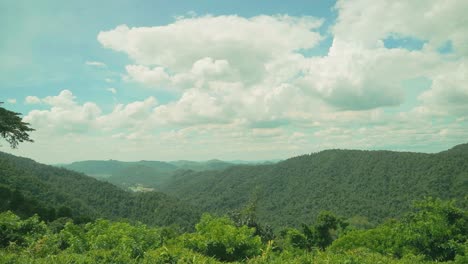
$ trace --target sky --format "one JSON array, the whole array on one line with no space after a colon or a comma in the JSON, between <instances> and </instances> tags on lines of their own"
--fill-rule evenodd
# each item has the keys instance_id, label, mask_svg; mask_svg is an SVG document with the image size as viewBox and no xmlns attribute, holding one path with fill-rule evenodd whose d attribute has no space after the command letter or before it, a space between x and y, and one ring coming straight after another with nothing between
<instances>
[{"instance_id":1,"label":"sky","mask_svg":"<svg viewBox=\"0 0 468 264\"><path fill-rule=\"evenodd\" d=\"M0 150L51 164L85 160L206 160L215 158L226 160L257 160L282 159L332 148L429 152L438 152L468 141L468 16L468 0L377 1L373 0L323 1L236 0L164 1L124 0L102 1L42 1L0 0L0 22L2 26L0 41L0 100L5 108L22 113L24 118L36 131L30 134L35 143L24 143L14 150L0 140Z\"/></svg>"}]
</instances>

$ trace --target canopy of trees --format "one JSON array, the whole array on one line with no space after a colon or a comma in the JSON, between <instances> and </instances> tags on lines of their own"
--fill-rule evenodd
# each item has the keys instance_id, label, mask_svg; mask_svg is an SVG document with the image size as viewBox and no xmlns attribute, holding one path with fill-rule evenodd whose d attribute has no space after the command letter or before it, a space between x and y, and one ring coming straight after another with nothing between
<instances>
[{"instance_id":1,"label":"canopy of trees","mask_svg":"<svg viewBox=\"0 0 468 264\"><path fill-rule=\"evenodd\" d=\"M468 184L468 144L437 154L355 151L329 151L297 157L274 165L236 166L220 171L206 171L202 173L187 171L172 177L167 192L177 194L185 202L159 192L131 193L112 185L66 169L43 165L33 161L0 152L0 229L0 263L302 263L397 263L401 264L426 263L448 263L459 264L468 262L468 217L466 196ZM411 201L425 196L433 196L445 199L423 199L411 206ZM212 213L203 215L195 203ZM274 224L275 230L271 229L269 224Z\"/></svg>"},{"instance_id":2,"label":"canopy of trees","mask_svg":"<svg viewBox=\"0 0 468 264\"><path fill-rule=\"evenodd\" d=\"M70 214L76 219L94 219L100 217L116 220L121 219L137 220L152 225L177 225L182 229L192 228L201 215L200 211L194 207L180 201L165 194L156 192L140 193L133 193L125 191L109 183L102 182L82 174L63 169L37 163L29 159L16 157L12 155L0 152L0 186L4 188L4 197L11 197L7 201L17 201L17 192L28 201L34 201L34 203L9 203L8 208L23 216L30 216L35 207L43 207L51 212L53 208L57 213L60 208L68 208ZM34 211L42 216L45 216L42 212ZM0 187L0 196L2 191Z\"/></svg>"},{"instance_id":3,"label":"canopy of trees","mask_svg":"<svg viewBox=\"0 0 468 264\"><path fill-rule=\"evenodd\" d=\"M348 218L353 217L364 225L371 225L383 222L386 218L399 216L410 208L412 201L427 196L462 200L468 192L468 143L437 154L383 151L329 150L293 158L271 165L234 166L221 171L190 172L186 171L175 175L161 187L161 191L177 197L186 202L202 206L203 211L215 213L226 213L244 206L255 196L257 203L256 208L259 222L272 225L276 230L283 226L299 226L308 219L315 218L321 210L330 210Z\"/></svg>"},{"instance_id":4,"label":"canopy of trees","mask_svg":"<svg viewBox=\"0 0 468 264\"><path fill-rule=\"evenodd\" d=\"M19 143L27 141L32 142L34 141L29 137L29 132L34 131L29 125L28 123L23 122L21 116L20 118L20 113L13 112L6 109L2 107L0 107L0 136L8 142L12 148L16 148ZM0 101L0 105L3 103Z\"/></svg>"},{"instance_id":5,"label":"canopy of trees","mask_svg":"<svg viewBox=\"0 0 468 264\"><path fill-rule=\"evenodd\" d=\"M329 212L322 213L315 222L302 231L292 228L287 229L283 234L265 242L255 234L255 230L246 226L238 226L229 218L204 215L196 226L195 232L181 233L168 227L149 227L139 223L115 222L101 219L85 224L76 224L66 218L47 223L35 216L23 220L11 212L0 213L0 263L165 263L298 263L348 263L371 264L379 263L394 264L443 263L461 264L468 262L468 211L455 206L453 202L434 199L426 199L418 203L414 209L400 220L392 220L369 230L357 230L350 226L346 226L344 220Z\"/></svg>"}]
</instances>

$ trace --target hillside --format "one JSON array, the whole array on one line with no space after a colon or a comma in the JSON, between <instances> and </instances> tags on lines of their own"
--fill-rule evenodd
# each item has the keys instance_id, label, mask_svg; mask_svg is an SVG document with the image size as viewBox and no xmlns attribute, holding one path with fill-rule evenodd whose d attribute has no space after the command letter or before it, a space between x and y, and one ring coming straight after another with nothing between
<instances>
[{"instance_id":1,"label":"hillside","mask_svg":"<svg viewBox=\"0 0 468 264\"><path fill-rule=\"evenodd\" d=\"M200 161L185 161L185 160L166 162L160 161L145 161L127 162L112 160L102 161L94 160L82 161L69 164L62 164L57 166L85 174L94 178L105 181L126 189L136 189L135 187L140 186L152 189L161 190L160 186L172 177L173 174L181 170L205 171L210 170L223 170L235 164L218 160Z\"/></svg>"},{"instance_id":2,"label":"hillside","mask_svg":"<svg viewBox=\"0 0 468 264\"><path fill-rule=\"evenodd\" d=\"M91 160L85 161L74 162L70 164L63 164L58 166L78 172L80 172L96 178L107 178L126 170L126 169L137 166L144 166L152 169L156 171L161 172L173 171L177 169L177 166L165 162L159 161L149 161L127 162L112 160L103 161L99 160Z\"/></svg>"},{"instance_id":3,"label":"hillside","mask_svg":"<svg viewBox=\"0 0 468 264\"><path fill-rule=\"evenodd\" d=\"M6 192L15 191L19 192L27 199L34 199L39 204L54 208L65 207L71 209L72 215L79 217L118 219L125 218L142 222L153 225L166 225L175 224L185 227L192 227L199 217L199 211L193 207L161 193L152 192L136 194L124 191L110 183L102 182L82 174L63 169L37 163L32 160L18 157L0 152L0 184Z\"/></svg>"},{"instance_id":4,"label":"hillside","mask_svg":"<svg viewBox=\"0 0 468 264\"><path fill-rule=\"evenodd\" d=\"M450 150L434 154L382 151L336 150L329 150L293 158L271 165L245 165L231 167L221 171L196 172L190 171L180 172L164 185L162 190L183 200L201 206L205 211L225 213L244 206L251 201L255 201L259 221L277 226L296 226L302 222L309 223L322 210L330 210L346 217L377 223L387 218L399 216L410 207L413 200L429 196L446 199L457 198L462 201L468 190L468 144L457 146Z\"/></svg>"},{"instance_id":5,"label":"hillside","mask_svg":"<svg viewBox=\"0 0 468 264\"><path fill-rule=\"evenodd\" d=\"M186 170L202 171L211 170L220 170L225 169L234 165L233 163L223 161L214 159L213 160L203 161L189 161L185 160L173 161L169 162L174 165L179 169Z\"/></svg>"}]
</instances>

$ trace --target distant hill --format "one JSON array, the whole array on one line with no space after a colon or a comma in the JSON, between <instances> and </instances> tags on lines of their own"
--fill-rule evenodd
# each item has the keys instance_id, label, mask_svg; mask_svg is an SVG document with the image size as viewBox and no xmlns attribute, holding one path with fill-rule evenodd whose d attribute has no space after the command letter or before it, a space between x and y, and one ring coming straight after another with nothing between
<instances>
[{"instance_id":1,"label":"distant hill","mask_svg":"<svg viewBox=\"0 0 468 264\"><path fill-rule=\"evenodd\" d=\"M90 160L88 161L84 161L74 162L70 164L62 164L57 166L71 170L83 173L93 177L100 178L106 178L111 176L122 171L130 167L140 166L144 166L161 172L172 171L176 170L177 167L166 162L158 161L149 161L127 162L112 160L103 161L99 160Z\"/></svg>"},{"instance_id":2,"label":"distant hill","mask_svg":"<svg viewBox=\"0 0 468 264\"><path fill-rule=\"evenodd\" d=\"M0 190L10 197L12 192L19 192L24 198L36 201L39 205L35 207L41 208L46 205L46 209L55 208L68 208L74 216L95 218L100 217L111 219L126 218L130 220L142 222L153 225L166 225L177 224L183 227L190 228L198 221L200 211L191 206L165 194L154 192L141 193L137 194L125 191L109 183L99 181L80 173L61 168L40 164L29 159L23 158L0 152ZM106 163L92 162L94 172L99 173L105 172L108 164L116 165L120 163L112 161ZM142 162L154 167L154 162Z\"/></svg>"},{"instance_id":3,"label":"distant hill","mask_svg":"<svg viewBox=\"0 0 468 264\"><path fill-rule=\"evenodd\" d=\"M175 161L169 162L174 165L179 169L186 170L200 171L215 170L221 170L232 166L235 164L219 160L213 159L214 160L202 161L189 161L185 160Z\"/></svg>"},{"instance_id":4,"label":"distant hill","mask_svg":"<svg viewBox=\"0 0 468 264\"><path fill-rule=\"evenodd\" d=\"M134 189L135 186L141 186L159 189L161 185L167 181L176 171L185 170L199 171L216 170L221 170L234 165L234 164L219 160L199 161L186 161L184 160L168 162L156 161L145 161L127 162L112 160L102 161L94 160L82 161L69 164L62 164L57 166L78 172L80 172L97 179L106 181L126 189Z\"/></svg>"},{"instance_id":5,"label":"distant hill","mask_svg":"<svg viewBox=\"0 0 468 264\"><path fill-rule=\"evenodd\" d=\"M288 226L311 222L321 210L329 210L350 218L356 216L374 223L380 222L389 217L396 217L408 210L413 200L428 196L439 197L445 199L457 198L462 201L468 192L468 143L437 154L383 151L337 150L329 150L293 158L271 165L243 165L235 166L219 171L206 171L202 172L188 171L179 172L163 185L161 190L193 204L199 205L206 211L223 213L240 208L253 201L256 203L257 213L260 221L277 226Z\"/></svg>"}]
</instances>

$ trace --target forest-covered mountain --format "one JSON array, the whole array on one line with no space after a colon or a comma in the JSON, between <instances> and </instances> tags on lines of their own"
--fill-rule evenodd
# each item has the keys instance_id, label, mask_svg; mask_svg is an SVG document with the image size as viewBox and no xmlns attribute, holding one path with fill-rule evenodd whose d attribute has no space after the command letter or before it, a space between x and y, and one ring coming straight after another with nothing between
<instances>
[{"instance_id":1,"label":"forest-covered mountain","mask_svg":"<svg viewBox=\"0 0 468 264\"><path fill-rule=\"evenodd\" d=\"M202 206L205 211L224 213L244 207L226 216L200 215L198 210L184 202L158 192L132 193L76 172L41 164L0 152L0 263L267 263L386 263L393 264L466 263L468 256L467 237L468 143L437 154L379 151L331 150L297 157L272 165L241 165L219 170L202 171L182 170L169 177L165 186L167 192L178 196L183 200ZM391 216L399 217L371 227L366 219L376 222ZM458 198L458 202L430 198L419 199L423 196L434 196L446 199ZM266 224L273 224L279 232L272 233ZM114 221L125 217L132 222L122 221ZM148 227L138 220L153 226ZM411 206L413 200L420 200ZM91 220L98 217L107 218Z\"/></svg>"},{"instance_id":2,"label":"forest-covered mountain","mask_svg":"<svg viewBox=\"0 0 468 264\"><path fill-rule=\"evenodd\" d=\"M94 160L82 161L69 164L62 164L57 166L88 175L97 179L106 181L126 189L133 189L136 185L159 190L161 185L167 181L175 173L182 170L204 171L211 170L223 170L235 164L219 160L197 161L188 161L184 160L167 162L159 161L145 161L127 162L112 160L102 161Z\"/></svg>"},{"instance_id":3,"label":"forest-covered mountain","mask_svg":"<svg viewBox=\"0 0 468 264\"><path fill-rule=\"evenodd\" d=\"M203 172L185 171L178 173L162 186L162 190L187 202L201 206L204 211L223 213L240 208L254 201L260 222L271 224L276 227L287 226L296 226L314 219L321 210L329 210L364 224L377 223L387 218L398 216L409 209L412 201L428 196L446 199L457 198L462 200L468 192L468 143L436 154L385 151L329 150L293 158L271 165L245 165L231 167L221 171L207 171Z\"/></svg>"},{"instance_id":4,"label":"forest-covered mountain","mask_svg":"<svg viewBox=\"0 0 468 264\"><path fill-rule=\"evenodd\" d=\"M39 206L46 205L57 210L61 207L71 208L74 215L115 219L121 217L140 220L146 223L161 224L172 222L183 224L193 224L197 219L198 212L193 206L207 212L228 213L253 204L260 222L276 227L293 226L309 222L323 210L331 210L364 226L378 223L387 218L399 216L408 209L413 201L429 196L445 199L457 198L462 201L468 190L468 143L437 154L383 151L331 150L295 157L275 164L253 165L230 165L222 169L224 162L218 161L207 162L203 164L184 161L170 163L154 161L126 162L112 161L92 161L73 163L72 168L85 170L90 174L111 174L117 183L130 185L141 181L166 193L150 192L135 194L124 191L114 186L68 170L39 164L34 161L2 153L0 157L1 177L0 184L12 194L17 189L27 199L37 199ZM179 169L184 166L196 166L205 169L199 171ZM155 209L160 213L154 214Z\"/></svg>"},{"instance_id":5,"label":"forest-covered mountain","mask_svg":"<svg viewBox=\"0 0 468 264\"><path fill-rule=\"evenodd\" d=\"M28 210L33 211L44 210L49 214L68 212L66 216L71 215L76 218L92 218L103 217L109 219L118 219L125 218L131 220L136 220L153 225L169 225L173 224L191 228L200 216L200 212L195 208L165 194L156 192L140 193L133 193L125 191L109 183L99 181L86 175L61 168L40 164L29 159L16 157L5 153L0 153L0 196L5 197L4 209L10 209L15 211L14 204L21 200L34 201L35 207L30 209L24 208L15 208L26 215ZM32 204L29 202L21 204Z\"/></svg>"}]
</instances>

